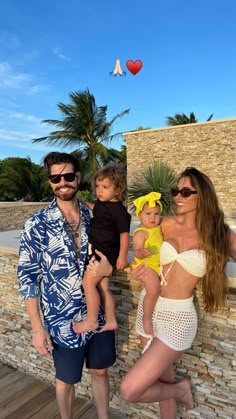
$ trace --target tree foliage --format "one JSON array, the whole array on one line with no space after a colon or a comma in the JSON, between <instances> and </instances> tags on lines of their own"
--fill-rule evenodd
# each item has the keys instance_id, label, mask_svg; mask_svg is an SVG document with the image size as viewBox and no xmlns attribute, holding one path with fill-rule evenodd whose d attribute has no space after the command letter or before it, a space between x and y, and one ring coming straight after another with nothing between
<instances>
[{"instance_id":1,"label":"tree foliage","mask_svg":"<svg viewBox=\"0 0 236 419\"><path fill-rule=\"evenodd\" d=\"M4 200L9 201L13 200L38 201L44 198L49 193L49 189L45 170L40 166L32 162L30 158L23 158L9 157L0 161L0 200Z\"/></svg>"},{"instance_id":2,"label":"tree foliage","mask_svg":"<svg viewBox=\"0 0 236 419\"><path fill-rule=\"evenodd\" d=\"M198 121L195 116L194 112L190 112L188 117L185 113L177 113L173 116L167 116L167 125L170 126L182 125L186 124L197 123ZM209 121L212 119L213 115L212 113L208 118L207 121Z\"/></svg>"},{"instance_id":3,"label":"tree foliage","mask_svg":"<svg viewBox=\"0 0 236 419\"><path fill-rule=\"evenodd\" d=\"M153 191L162 193L161 201L163 208L162 215L170 215L175 213L175 204L172 196L170 191L172 187L175 187L177 182L177 176L167 163L159 160L152 162L149 166L139 172L135 177L128 190L128 203L132 211L134 211L133 201L140 196L145 195Z\"/></svg>"},{"instance_id":4,"label":"tree foliage","mask_svg":"<svg viewBox=\"0 0 236 419\"><path fill-rule=\"evenodd\" d=\"M61 102L56 104L62 115L62 120L56 120L48 119L41 122L52 125L58 128L56 131L52 131L48 136L33 139L33 142L36 143L44 141L51 145L69 147L80 157L82 166L84 173L84 181L88 180L97 170L101 166L111 161L120 161L119 151L108 147L111 142L121 138L122 133L111 134L114 123L118 119L129 113L129 108L113 117L110 121L107 121L107 106L97 106L94 95L93 96L88 89L69 93L69 97L71 101L68 105Z\"/></svg>"}]
</instances>

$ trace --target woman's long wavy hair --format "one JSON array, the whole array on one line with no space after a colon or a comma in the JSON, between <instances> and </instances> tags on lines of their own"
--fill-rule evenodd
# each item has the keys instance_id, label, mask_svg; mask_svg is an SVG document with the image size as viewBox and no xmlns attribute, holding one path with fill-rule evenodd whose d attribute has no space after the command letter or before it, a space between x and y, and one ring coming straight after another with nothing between
<instances>
[{"instance_id":1,"label":"woman's long wavy hair","mask_svg":"<svg viewBox=\"0 0 236 419\"><path fill-rule=\"evenodd\" d=\"M179 178L189 177L191 185L197 190L198 196L198 202L196 216L196 224L199 234L199 247L205 251L206 259L206 273L201 282L203 297L204 307L206 311L212 313L224 307L227 288L227 279L225 275L225 269L230 250L230 228L224 221L224 214L219 205L218 199L213 185L209 177L200 171L193 167L187 167L181 174Z\"/></svg>"}]
</instances>

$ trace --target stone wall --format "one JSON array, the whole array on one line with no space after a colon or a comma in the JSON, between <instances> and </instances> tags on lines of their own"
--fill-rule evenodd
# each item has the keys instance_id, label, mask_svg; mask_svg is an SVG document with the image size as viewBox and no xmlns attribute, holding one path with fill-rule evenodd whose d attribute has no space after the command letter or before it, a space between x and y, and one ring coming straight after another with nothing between
<instances>
[{"instance_id":1,"label":"stone wall","mask_svg":"<svg viewBox=\"0 0 236 419\"><path fill-rule=\"evenodd\" d=\"M194 395L195 409L190 415L183 412L181 406L178 407L178 418L233 418L236 406L236 363L235 359L236 347L236 295L233 291L228 294L228 305L223 313L211 315L205 314L202 308L201 294L197 292L197 308L199 315L199 329L191 350L187 351L176 365L177 378L186 376L190 377ZM32 347L29 319L24 304L19 300L16 273L16 268L18 260L17 250L4 248L0 248L0 358L2 362L50 382L54 381L53 363L51 359L40 357ZM140 347L138 338L135 332L135 321L138 299L141 286L126 273L118 273L112 280L112 290L115 296L117 316L119 327L116 337L117 347L117 362L110 370L111 394L111 406L134 419L155 418L159 417L159 408L157 403L131 405L121 400L119 386L122 378L140 355ZM82 384L77 386L76 393L88 399L91 395L89 375L85 369Z\"/></svg>"},{"instance_id":2,"label":"stone wall","mask_svg":"<svg viewBox=\"0 0 236 419\"><path fill-rule=\"evenodd\" d=\"M31 215L47 205L47 203L32 203L14 202L4 203L0 202L0 231L18 229L22 229L24 223Z\"/></svg>"},{"instance_id":3,"label":"stone wall","mask_svg":"<svg viewBox=\"0 0 236 419\"><path fill-rule=\"evenodd\" d=\"M231 216L232 210L236 210L236 118L232 119L193 124L132 132L124 133L127 147L128 184L131 184L136 176L140 175L140 171L150 164L154 160L159 160L166 161L174 170L178 175L186 166L194 166L207 174L212 180L215 186L222 207L227 217Z\"/></svg>"}]
</instances>

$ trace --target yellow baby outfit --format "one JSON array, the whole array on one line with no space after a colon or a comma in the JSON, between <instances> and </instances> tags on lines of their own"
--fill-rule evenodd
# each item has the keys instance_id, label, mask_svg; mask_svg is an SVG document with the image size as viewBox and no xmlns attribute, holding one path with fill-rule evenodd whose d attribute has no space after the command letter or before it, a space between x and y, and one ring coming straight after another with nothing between
<instances>
[{"instance_id":1,"label":"yellow baby outfit","mask_svg":"<svg viewBox=\"0 0 236 419\"><path fill-rule=\"evenodd\" d=\"M152 255L149 257L141 259L134 257L135 267L139 266L140 264L144 263L149 267L159 274L160 270L160 248L162 244L163 240L162 232L161 231L160 226L154 226L156 227L147 228L143 227L139 227L135 229L133 234L138 231L144 231L148 233L148 237L145 242L144 244L144 248L149 248L151 251Z\"/></svg>"}]
</instances>

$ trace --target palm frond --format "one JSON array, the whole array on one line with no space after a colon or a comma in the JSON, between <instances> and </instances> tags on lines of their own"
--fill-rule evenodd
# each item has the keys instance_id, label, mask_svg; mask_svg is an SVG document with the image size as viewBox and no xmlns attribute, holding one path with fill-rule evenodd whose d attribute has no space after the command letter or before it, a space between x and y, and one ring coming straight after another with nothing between
<instances>
[{"instance_id":1,"label":"palm frond","mask_svg":"<svg viewBox=\"0 0 236 419\"><path fill-rule=\"evenodd\" d=\"M151 162L151 165L146 168L139 173L130 185L128 191L128 203L132 211L134 211L133 201L140 196L145 195L153 191L162 193L161 202L163 206L163 215L170 215L175 213L175 204L172 196L170 192L171 188L175 187L177 182L177 176L167 163L159 160Z\"/></svg>"}]
</instances>

